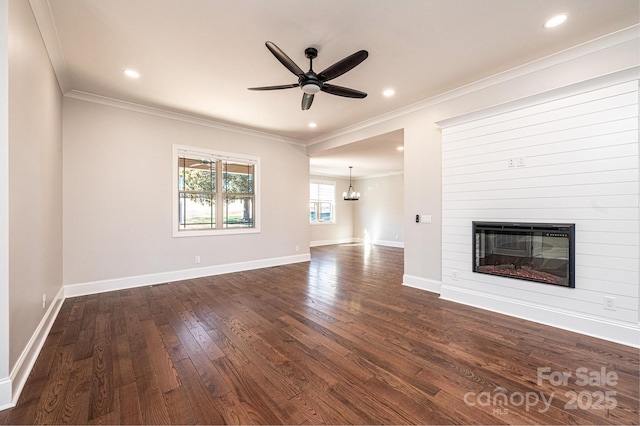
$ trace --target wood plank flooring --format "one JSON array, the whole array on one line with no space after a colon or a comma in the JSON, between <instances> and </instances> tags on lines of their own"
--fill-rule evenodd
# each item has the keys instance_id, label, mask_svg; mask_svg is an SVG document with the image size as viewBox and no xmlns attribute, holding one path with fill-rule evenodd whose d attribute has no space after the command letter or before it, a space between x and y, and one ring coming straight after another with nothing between
<instances>
[{"instance_id":1,"label":"wood plank flooring","mask_svg":"<svg viewBox=\"0 0 640 426\"><path fill-rule=\"evenodd\" d=\"M639 424L639 355L636 349L441 300L434 294L402 286L403 250L378 246L342 245L314 248L310 262L66 299L15 408L0 412L0 423L7 424L596 424ZM602 371L610 377L596 380Z\"/></svg>"}]
</instances>

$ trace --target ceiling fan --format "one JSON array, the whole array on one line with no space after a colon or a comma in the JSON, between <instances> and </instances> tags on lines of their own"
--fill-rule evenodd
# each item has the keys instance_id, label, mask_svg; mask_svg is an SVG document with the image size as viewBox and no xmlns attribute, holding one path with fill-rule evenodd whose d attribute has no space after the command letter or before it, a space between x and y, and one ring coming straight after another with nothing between
<instances>
[{"instance_id":1,"label":"ceiling fan","mask_svg":"<svg viewBox=\"0 0 640 426\"><path fill-rule=\"evenodd\" d=\"M353 54L342 59L319 73L314 72L312 67L313 59L317 58L318 49L311 47L305 48L305 55L310 61L310 69L306 73L277 46L273 43L267 40L266 46L277 59L288 69L298 77L298 83L283 85L259 87L248 88L251 90L276 90L300 87L304 93L302 99L301 110L308 110L311 106L315 94L321 91L334 95L352 98L364 98L368 94L354 89L330 84L326 82L333 79L351 70L365 60L368 56L367 50L361 50Z\"/></svg>"}]
</instances>

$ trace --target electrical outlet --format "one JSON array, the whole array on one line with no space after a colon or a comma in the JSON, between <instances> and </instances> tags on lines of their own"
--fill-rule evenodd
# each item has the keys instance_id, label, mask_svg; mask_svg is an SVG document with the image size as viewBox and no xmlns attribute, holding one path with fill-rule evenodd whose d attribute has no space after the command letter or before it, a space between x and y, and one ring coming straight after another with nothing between
<instances>
[{"instance_id":1,"label":"electrical outlet","mask_svg":"<svg viewBox=\"0 0 640 426\"><path fill-rule=\"evenodd\" d=\"M515 167L516 163L516 162L515 158L509 158L507 161L507 166L508 168L512 168Z\"/></svg>"},{"instance_id":2,"label":"electrical outlet","mask_svg":"<svg viewBox=\"0 0 640 426\"><path fill-rule=\"evenodd\" d=\"M614 311L616 310L615 303L615 299L614 297L606 296L604 298L604 309Z\"/></svg>"},{"instance_id":3,"label":"electrical outlet","mask_svg":"<svg viewBox=\"0 0 640 426\"><path fill-rule=\"evenodd\" d=\"M458 279L458 271L454 271L456 270L452 271L452 279L453 281L457 281Z\"/></svg>"},{"instance_id":4,"label":"electrical outlet","mask_svg":"<svg viewBox=\"0 0 640 426\"><path fill-rule=\"evenodd\" d=\"M43 294L42 297L42 308L45 309L46 307L46 294Z\"/></svg>"},{"instance_id":5,"label":"electrical outlet","mask_svg":"<svg viewBox=\"0 0 640 426\"><path fill-rule=\"evenodd\" d=\"M202 261L201 260L200 256L195 256L195 263L198 264Z\"/></svg>"},{"instance_id":6,"label":"electrical outlet","mask_svg":"<svg viewBox=\"0 0 640 426\"><path fill-rule=\"evenodd\" d=\"M299 247L297 244L295 247L295 251L298 252L299 251Z\"/></svg>"}]
</instances>

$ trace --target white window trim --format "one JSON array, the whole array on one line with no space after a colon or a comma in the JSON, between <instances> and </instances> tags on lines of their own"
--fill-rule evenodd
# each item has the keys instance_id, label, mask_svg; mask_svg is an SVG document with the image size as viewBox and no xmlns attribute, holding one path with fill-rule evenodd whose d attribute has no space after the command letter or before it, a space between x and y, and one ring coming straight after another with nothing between
<instances>
[{"instance_id":1,"label":"white window trim","mask_svg":"<svg viewBox=\"0 0 640 426\"><path fill-rule=\"evenodd\" d=\"M310 179L309 183L333 185L334 187L333 213L333 221L328 222L324 221L313 221L309 220L309 224L312 226L325 225L337 225L337 203L336 198L337 182L333 181L317 179ZM308 202L311 202L310 198Z\"/></svg>"},{"instance_id":2,"label":"white window trim","mask_svg":"<svg viewBox=\"0 0 640 426\"><path fill-rule=\"evenodd\" d=\"M314 226L323 226L332 225L336 225L336 222L324 222L326 221L318 222L311 222L310 220L309 225Z\"/></svg>"},{"instance_id":3,"label":"white window trim","mask_svg":"<svg viewBox=\"0 0 640 426\"><path fill-rule=\"evenodd\" d=\"M212 150L204 148L174 144L172 151L172 203L173 237L193 237L244 234L260 233L261 214L260 211L260 195L261 175L260 158L258 157ZM255 164L254 201L255 208L254 217L254 228L237 228L223 229L201 230L179 230L179 222L178 189L177 178L179 172L178 167L178 156L182 153L189 153L197 155L203 155L210 159L221 159L236 160Z\"/></svg>"}]
</instances>

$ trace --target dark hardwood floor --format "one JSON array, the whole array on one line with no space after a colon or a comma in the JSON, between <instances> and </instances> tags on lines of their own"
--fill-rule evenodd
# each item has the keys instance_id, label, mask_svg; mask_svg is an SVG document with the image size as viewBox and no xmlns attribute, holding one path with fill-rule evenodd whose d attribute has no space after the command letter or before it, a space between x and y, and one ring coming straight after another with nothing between
<instances>
[{"instance_id":1,"label":"dark hardwood floor","mask_svg":"<svg viewBox=\"0 0 640 426\"><path fill-rule=\"evenodd\" d=\"M437 299L435 294L402 286L403 250L376 246L366 251L360 244L312 248L312 262L256 270L75 298L66 300L15 408L0 412L0 424L511 424L639 424L639 355L636 349Z\"/></svg>"}]
</instances>

